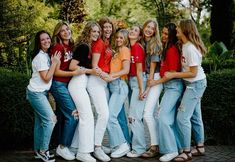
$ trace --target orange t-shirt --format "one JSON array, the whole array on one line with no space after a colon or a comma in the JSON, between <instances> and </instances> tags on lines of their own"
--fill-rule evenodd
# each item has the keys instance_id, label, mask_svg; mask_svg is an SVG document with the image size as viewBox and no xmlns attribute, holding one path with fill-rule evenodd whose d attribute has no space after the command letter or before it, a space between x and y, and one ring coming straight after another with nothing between
<instances>
[{"instance_id":1,"label":"orange t-shirt","mask_svg":"<svg viewBox=\"0 0 235 162\"><path fill-rule=\"evenodd\" d=\"M110 65L110 73L120 72L118 71L122 70L123 66L122 62L125 60L129 60L130 62L131 52L130 54L130 49L126 47L122 47L119 52L120 53L116 53L112 58ZM120 77L122 80L126 80L128 77L128 75L124 75Z\"/></svg>"}]
</instances>

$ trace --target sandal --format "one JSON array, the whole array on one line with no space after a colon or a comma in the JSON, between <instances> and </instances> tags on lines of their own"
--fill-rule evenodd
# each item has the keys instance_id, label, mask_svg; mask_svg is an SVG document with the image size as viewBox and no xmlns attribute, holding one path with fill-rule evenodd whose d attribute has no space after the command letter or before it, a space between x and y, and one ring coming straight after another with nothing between
<instances>
[{"instance_id":1,"label":"sandal","mask_svg":"<svg viewBox=\"0 0 235 162\"><path fill-rule=\"evenodd\" d=\"M185 162L193 160L192 159L192 155L190 155L191 153L191 151L183 151L182 153L176 157L175 157L173 161L176 162ZM187 155L186 156L186 158L181 156L179 156L183 154Z\"/></svg>"},{"instance_id":2,"label":"sandal","mask_svg":"<svg viewBox=\"0 0 235 162\"><path fill-rule=\"evenodd\" d=\"M191 152L193 156L204 156L205 154L205 150L204 152L200 151L200 148L204 148L204 144L203 146L196 146L194 149L197 151L193 153Z\"/></svg>"},{"instance_id":3,"label":"sandal","mask_svg":"<svg viewBox=\"0 0 235 162\"><path fill-rule=\"evenodd\" d=\"M154 149L151 147L147 150L149 151L147 151L141 155L142 157L151 158L157 156L159 153L158 148Z\"/></svg>"}]
</instances>

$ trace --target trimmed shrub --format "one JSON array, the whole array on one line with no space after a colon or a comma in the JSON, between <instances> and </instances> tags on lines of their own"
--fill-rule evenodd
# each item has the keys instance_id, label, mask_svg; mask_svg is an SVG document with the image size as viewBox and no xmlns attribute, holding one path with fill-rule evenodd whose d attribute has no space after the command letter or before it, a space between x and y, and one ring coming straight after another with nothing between
<instances>
[{"instance_id":1,"label":"trimmed shrub","mask_svg":"<svg viewBox=\"0 0 235 162\"><path fill-rule=\"evenodd\" d=\"M0 93L1 97L0 112L1 117L0 118L0 149L4 149L26 147L32 147L33 121L34 116L33 111L26 99L26 86L28 85L29 77L26 75L16 72L12 72L12 71L0 68L0 88L1 86Z\"/></svg>"},{"instance_id":2,"label":"trimmed shrub","mask_svg":"<svg viewBox=\"0 0 235 162\"><path fill-rule=\"evenodd\" d=\"M223 144L230 145L235 144L235 69L228 70L224 70L211 73L207 76L208 86L203 96L202 101L202 108L203 118L205 129L206 139L208 144Z\"/></svg>"}]
</instances>

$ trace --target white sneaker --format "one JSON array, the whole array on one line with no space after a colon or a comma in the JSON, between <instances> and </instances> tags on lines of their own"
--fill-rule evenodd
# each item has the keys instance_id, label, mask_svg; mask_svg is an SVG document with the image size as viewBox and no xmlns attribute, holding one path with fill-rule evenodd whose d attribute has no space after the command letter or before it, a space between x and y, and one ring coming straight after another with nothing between
<instances>
[{"instance_id":1,"label":"white sneaker","mask_svg":"<svg viewBox=\"0 0 235 162\"><path fill-rule=\"evenodd\" d=\"M69 147L69 149L70 153L74 155L75 157L78 151L78 148L73 147Z\"/></svg>"},{"instance_id":2,"label":"white sneaker","mask_svg":"<svg viewBox=\"0 0 235 162\"><path fill-rule=\"evenodd\" d=\"M94 152L94 156L101 161L106 162L110 161L111 160L109 156L105 154L101 147L96 147L98 148L95 148Z\"/></svg>"},{"instance_id":3,"label":"white sneaker","mask_svg":"<svg viewBox=\"0 0 235 162\"><path fill-rule=\"evenodd\" d=\"M111 157L114 158L119 158L125 155L129 152L130 152L130 148L128 144L126 142L122 144L115 150L115 151L111 153Z\"/></svg>"},{"instance_id":4,"label":"white sneaker","mask_svg":"<svg viewBox=\"0 0 235 162\"><path fill-rule=\"evenodd\" d=\"M71 153L67 147L62 148L64 149L60 148L60 146L58 146L56 150L56 154L60 156L66 160L74 160L75 158L75 156Z\"/></svg>"},{"instance_id":5,"label":"white sneaker","mask_svg":"<svg viewBox=\"0 0 235 162\"><path fill-rule=\"evenodd\" d=\"M136 151L133 150L129 152L125 155L128 157L133 158L140 157L141 155L142 154L137 154Z\"/></svg>"},{"instance_id":6,"label":"white sneaker","mask_svg":"<svg viewBox=\"0 0 235 162\"><path fill-rule=\"evenodd\" d=\"M112 150L111 149L111 148L104 146L102 146L102 148L105 154L110 154Z\"/></svg>"},{"instance_id":7,"label":"white sneaker","mask_svg":"<svg viewBox=\"0 0 235 162\"><path fill-rule=\"evenodd\" d=\"M76 159L81 161L84 162L96 162L96 159L91 156L90 153L83 153L77 152L76 157Z\"/></svg>"},{"instance_id":8,"label":"white sneaker","mask_svg":"<svg viewBox=\"0 0 235 162\"><path fill-rule=\"evenodd\" d=\"M172 152L174 153L169 153L164 155L159 158L160 161L163 162L168 162L175 158L177 155L178 157L178 152Z\"/></svg>"}]
</instances>

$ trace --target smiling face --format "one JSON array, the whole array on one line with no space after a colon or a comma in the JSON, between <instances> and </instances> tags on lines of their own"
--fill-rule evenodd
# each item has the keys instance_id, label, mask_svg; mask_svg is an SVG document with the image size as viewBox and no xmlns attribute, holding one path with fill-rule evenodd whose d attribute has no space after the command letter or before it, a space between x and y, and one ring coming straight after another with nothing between
<instances>
[{"instance_id":1,"label":"smiling face","mask_svg":"<svg viewBox=\"0 0 235 162\"><path fill-rule=\"evenodd\" d=\"M129 29L129 33L128 36L130 40L139 40L140 38L140 28L137 26L133 26L133 27Z\"/></svg>"},{"instance_id":2,"label":"smiling face","mask_svg":"<svg viewBox=\"0 0 235 162\"><path fill-rule=\"evenodd\" d=\"M95 25L96 26L93 26L90 32L90 37L91 41L97 41L98 37L99 39L100 33L100 28L99 27Z\"/></svg>"},{"instance_id":3,"label":"smiling face","mask_svg":"<svg viewBox=\"0 0 235 162\"><path fill-rule=\"evenodd\" d=\"M41 49L45 52L47 52L51 44L51 40L50 36L46 33L42 33L40 36L40 45Z\"/></svg>"},{"instance_id":4,"label":"smiling face","mask_svg":"<svg viewBox=\"0 0 235 162\"><path fill-rule=\"evenodd\" d=\"M107 22L107 24L106 22L103 26L103 36L107 39L109 39L111 36L113 29L112 28L112 24L111 24Z\"/></svg>"},{"instance_id":5,"label":"smiling face","mask_svg":"<svg viewBox=\"0 0 235 162\"><path fill-rule=\"evenodd\" d=\"M116 46L119 47L123 46L125 44L125 40L124 35L120 32L119 31L116 35L116 40L115 38L116 44Z\"/></svg>"},{"instance_id":6,"label":"smiling face","mask_svg":"<svg viewBox=\"0 0 235 162\"><path fill-rule=\"evenodd\" d=\"M145 38L151 38L153 35L154 37L154 35L156 31L156 26L153 22L149 22L144 28L143 31Z\"/></svg>"},{"instance_id":7,"label":"smiling face","mask_svg":"<svg viewBox=\"0 0 235 162\"><path fill-rule=\"evenodd\" d=\"M62 40L65 41L69 41L71 38L71 32L70 28L66 25L65 24L63 25L62 26L60 30L60 33L59 34Z\"/></svg>"},{"instance_id":8,"label":"smiling face","mask_svg":"<svg viewBox=\"0 0 235 162\"><path fill-rule=\"evenodd\" d=\"M162 43L164 43L164 44L168 42L168 30L165 26L162 31Z\"/></svg>"}]
</instances>

